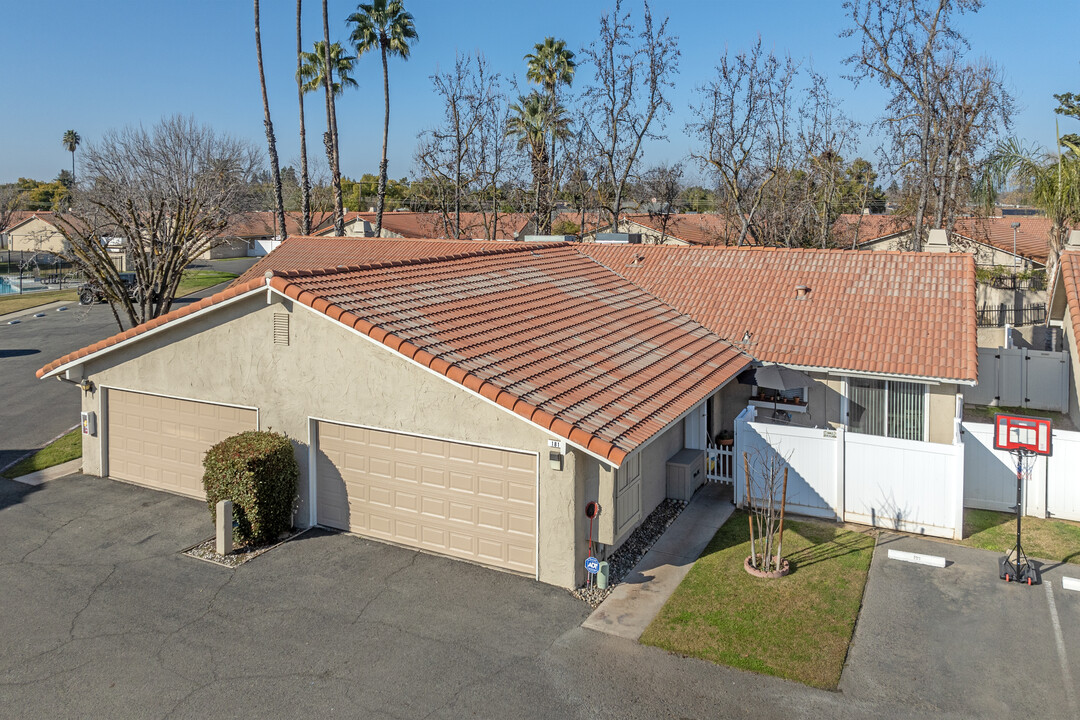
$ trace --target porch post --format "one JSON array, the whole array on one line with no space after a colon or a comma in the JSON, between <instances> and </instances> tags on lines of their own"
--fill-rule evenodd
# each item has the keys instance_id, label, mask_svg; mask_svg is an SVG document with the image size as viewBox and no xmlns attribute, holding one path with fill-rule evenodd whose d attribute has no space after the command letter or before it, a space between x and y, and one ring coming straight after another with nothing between
<instances>
[{"instance_id":1,"label":"porch post","mask_svg":"<svg viewBox=\"0 0 1080 720\"><path fill-rule=\"evenodd\" d=\"M837 427L836 432L836 482L837 494L835 506L838 514L838 520L842 522L845 520L846 507L845 488L846 484L845 469L845 454L846 430L842 427Z\"/></svg>"}]
</instances>

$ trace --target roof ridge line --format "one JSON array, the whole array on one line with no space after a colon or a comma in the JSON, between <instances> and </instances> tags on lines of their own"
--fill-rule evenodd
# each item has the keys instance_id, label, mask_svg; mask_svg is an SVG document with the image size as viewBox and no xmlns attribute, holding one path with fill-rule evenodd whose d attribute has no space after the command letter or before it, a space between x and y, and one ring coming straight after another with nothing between
<instances>
[{"instance_id":1,"label":"roof ridge line","mask_svg":"<svg viewBox=\"0 0 1080 720\"><path fill-rule=\"evenodd\" d=\"M273 272L274 276L286 279L324 276L348 272L356 272L423 265L495 255L509 254L517 252L531 252L537 249L536 245L515 243L504 248L485 248L454 254L397 260L315 269L267 271ZM541 247L566 247L571 243L561 242L559 243L546 243Z\"/></svg>"}]
</instances>

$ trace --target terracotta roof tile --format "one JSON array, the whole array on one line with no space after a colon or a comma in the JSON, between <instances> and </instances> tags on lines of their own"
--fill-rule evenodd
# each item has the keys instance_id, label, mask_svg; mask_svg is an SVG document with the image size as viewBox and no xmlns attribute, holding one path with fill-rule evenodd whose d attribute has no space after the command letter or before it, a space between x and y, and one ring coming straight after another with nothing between
<instances>
[{"instance_id":1,"label":"terracotta roof tile","mask_svg":"<svg viewBox=\"0 0 1080 720\"><path fill-rule=\"evenodd\" d=\"M795 365L974 382L977 374L974 261L969 254L950 254L657 246L604 245L584 244L577 248L761 360ZM810 287L809 297L801 301L795 294L798 284ZM746 332L750 333L750 343L740 343Z\"/></svg>"},{"instance_id":2,"label":"terracotta roof tile","mask_svg":"<svg viewBox=\"0 0 1080 720\"><path fill-rule=\"evenodd\" d=\"M1065 250L1059 257L1059 269L1056 282L1061 283L1065 292L1067 304L1071 316L1073 337L1080 341L1080 251L1072 250ZM1052 301L1056 293L1052 292L1049 296Z\"/></svg>"}]
</instances>

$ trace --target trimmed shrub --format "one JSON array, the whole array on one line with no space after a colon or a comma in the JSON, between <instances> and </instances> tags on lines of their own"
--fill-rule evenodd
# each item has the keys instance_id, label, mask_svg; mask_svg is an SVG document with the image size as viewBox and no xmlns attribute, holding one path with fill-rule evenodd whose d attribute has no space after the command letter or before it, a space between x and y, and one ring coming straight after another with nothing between
<instances>
[{"instance_id":1,"label":"trimmed shrub","mask_svg":"<svg viewBox=\"0 0 1080 720\"><path fill-rule=\"evenodd\" d=\"M210 448L205 454L203 484L212 518L216 521L216 503L222 500L232 500L235 525L234 536L240 542L265 542L273 540L292 527L292 517L297 498L297 483L299 472L290 440L284 434L267 431L248 431L228 438Z\"/></svg>"}]
</instances>

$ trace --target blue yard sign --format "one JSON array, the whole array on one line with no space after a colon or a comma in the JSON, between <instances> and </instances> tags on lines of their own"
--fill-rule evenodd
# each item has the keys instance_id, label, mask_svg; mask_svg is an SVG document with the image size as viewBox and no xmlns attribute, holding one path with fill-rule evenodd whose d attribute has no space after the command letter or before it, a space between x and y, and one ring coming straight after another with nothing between
<instances>
[{"instance_id":1,"label":"blue yard sign","mask_svg":"<svg viewBox=\"0 0 1080 720\"><path fill-rule=\"evenodd\" d=\"M588 573L595 575L599 572L600 564L599 560L596 558L591 556L586 559L585 563L585 567Z\"/></svg>"}]
</instances>

